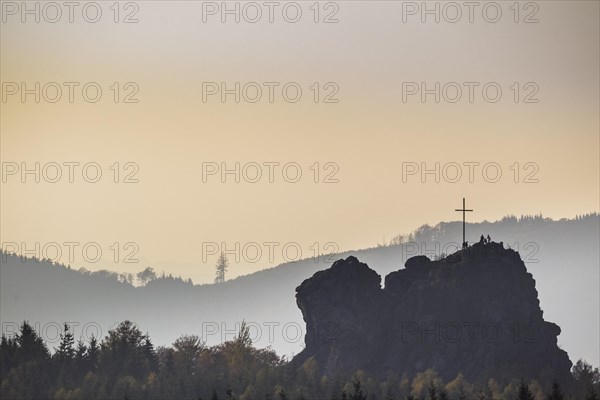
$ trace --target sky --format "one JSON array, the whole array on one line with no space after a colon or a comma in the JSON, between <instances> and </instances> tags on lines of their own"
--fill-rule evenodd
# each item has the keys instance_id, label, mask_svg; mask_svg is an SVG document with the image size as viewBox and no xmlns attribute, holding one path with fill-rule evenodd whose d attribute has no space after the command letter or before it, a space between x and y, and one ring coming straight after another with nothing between
<instances>
[{"instance_id":1,"label":"sky","mask_svg":"<svg viewBox=\"0 0 600 400\"><path fill-rule=\"evenodd\" d=\"M471 9L462 2L407 2L397 1L273 2L130 1L126 2L81 2L70 9L62 3L22 2L2 1L0 155L2 163L0 203L2 247L31 255L44 256L79 267L135 273L148 266L201 283L212 281L217 254L224 249L230 258L229 278L247 274L278 263L325 253L369 247L426 224L459 219L463 196L467 198L470 221L496 220L510 214L539 214L557 219L597 211L600 199L599 86L599 1L475 2Z\"/></svg>"}]
</instances>

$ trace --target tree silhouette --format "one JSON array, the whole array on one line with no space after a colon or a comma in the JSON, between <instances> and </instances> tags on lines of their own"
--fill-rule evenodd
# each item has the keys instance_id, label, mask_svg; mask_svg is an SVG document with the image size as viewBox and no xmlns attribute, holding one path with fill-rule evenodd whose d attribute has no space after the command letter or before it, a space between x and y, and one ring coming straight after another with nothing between
<instances>
[{"instance_id":1,"label":"tree silhouette","mask_svg":"<svg viewBox=\"0 0 600 400\"><path fill-rule=\"evenodd\" d=\"M17 354L18 346L16 340L13 338L8 337L3 334L0 341L0 383L5 379L9 372L17 363Z\"/></svg>"},{"instance_id":2,"label":"tree silhouette","mask_svg":"<svg viewBox=\"0 0 600 400\"><path fill-rule=\"evenodd\" d=\"M79 340L76 347L74 356L73 365L73 369L72 373L76 381L80 380L84 376L86 372L90 370L90 366L87 357L87 347L83 341Z\"/></svg>"},{"instance_id":3,"label":"tree silhouette","mask_svg":"<svg viewBox=\"0 0 600 400\"><path fill-rule=\"evenodd\" d=\"M579 360L572 368L572 374L579 388L580 395L592 396L600 385L600 370L597 368L593 368L590 364L583 360Z\"/></svg>"},{"instance_id":4,"label":"tree silhouette","mask_svg":"<svg viewBox=\"0 0 600 400\"><path fill-rule=\"evenodd\" d=\"M90 371L94 371L96 368L98 360L98 356L100 349L96 337L92 336L89 342L89 346L88 347L86 356L88 367Z\"/></svg>"},{"instance_id":5,"label":"tree silhouette","mask_svg":"<svg viewBox=\"0 0 600 400\"><path fill-rule=\"evenodd\" d=\"M221 252L219 258L215 267L216 269L216 274L214 282L215 283L217 284L225 282L225 275L227 271L228 267L228 260L224 252Z\"/></svg>"},{"instance_id":6,"label":"tree silhouette","mask_svg":"<svg viewBox=\"0 0 600 400\"><path fill-rule=\"evenodd\" d=\"M19 332L16 337L16 342L18 347L17 358L20 363L31 361L40 361L49 359L50 354L43 341L43 340L27 322L23 322Z\"/></svg>"},{"instance_id":7,"label":"tree silhouette","mask_svg":"<svg viewBox=\"0 0 600 400\"><path fill-rule=\"evenodd\" d=\"M12 353L14 363L9 371L5 372L5 367L1 366L2 371L7 375L0 384L0 398L15 398L34 399L47 397L46 390L49 385L50 354L42 339L28 322L23 322L18 333L15 336L14 341L7 339L2 347L3 353L5 349L9 351L8 357ZM2 354L0 360L4 360L4 355Z\"/></svg>"},{"instance_id":8,"label":"tree silhouette","mask_svg":"<svg viewBox=\"0 0 600 400\"><path fill-rule=\"evenodd\" d=\"M60 342L59 346L56 350L54 357L58 360L61 365L65 365L70 363L74 359L75 353L74 342L74 338L73 334L69 330L69 326L65 323L63 328L63 332L60 336Z\"/></svg>"},{"instance_id":9,"label":"tree silhouette","mask_svg":"<svg viewBox=\"0 0 600 400\"><path fill-rule=\"evenodd\" d=\"M87 355L87 347L83 341L79 339L77 346L75 350L75 355L74 357L77 365L81 365L86 361Z\"/></svg>"},{"instance_id":10,"label":"tree silhouette","mask_svg":"<svg viewBox=\"0 0 600 400\"><path fill-rule=\"evenodd\" d=\"M158 360L154 346L149 337L148 334L145 335L143 346L143 354L147 364L147 370L152 371L158 371L159 367Z\"/></svg>"},{"instance_id":11,"label":"tree silhouette","mask_svg":"<svg viewBox=\"0 0 600 400\"><path fill-rule=\"evenodd\" d=\"M141 379L147 376L148 373L152 371L150 365L152 360L148 360L144 344L146 337L131 321L124 321L118 325L116 329L109 331L108 335L102 343L99 361L99 368L110 376L116 378L117 375L130 376L136 379Z\"/></svg>"},{"instance_id":12,"label":"tree silhouette","mask_svg":"<svg viewBox=\"0 0 600 400\"><path fill-rule=\"evenodd\" d=\"M469 382L461 375L447 385L432 372L411 378L392 374L382 383L364 371L341 372L333 379L321 376L315 359L297 366L289 364L270 349L258 349L253 346L248 325L243 321L237 337L209 348L197 335L183 335L170 346L155 348L148 334L143 335L133 323L125 321L110 331L100 344L93 336L87 344L80 341L74 347L72 334L67 325L60 336L60 342L51 358L45 344L29 324L25 322L14 337L3 336L0 342L0 399L144 399L153 400L188 399L235 400L268 399L272 400L329 399L355 400L378 399L394 400L435 399L492 399L491 393L502 393L502 387L497 384L487 393L481 389L484 382ZM544 400L563 400L567 398L590 400L598 400L595 369L581 361L573 371L578 381L591 383L590 390L585 394L562 391L557 381L553 382L551 391L545 396ZM531 389L524 381L516 389L516 400L532 400L539 389ZM514 384L510 383L503 389L504 394L515 393Z\"/></svg>"}]
</instances>

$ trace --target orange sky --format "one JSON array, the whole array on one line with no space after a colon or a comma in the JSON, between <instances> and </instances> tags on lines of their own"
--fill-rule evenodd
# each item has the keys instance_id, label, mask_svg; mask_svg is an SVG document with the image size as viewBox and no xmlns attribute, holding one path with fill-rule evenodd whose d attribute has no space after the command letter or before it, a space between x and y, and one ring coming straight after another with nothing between
<instances>
[{"instance_id":1,"label":"orange sky","mask_svg":"<svg viewBox=\"0 0 600 400\"><path fill-rule=\"evenodd\" d=\"M423 224L459 218L454 211L466 195L474 220L494 220L508 214L540 213L558 218L599 210L599 2L585 1L523 3L516 18L510 2L501 2L502 17L495 23L477 7L470 23L466 7L459 22L440 2L440 23L409 7L411 2L320 2L317 24L313 2L297 2L303 13L298 23L287 22L277 7L269 24L267 8L257 23L247 21L255 16L240 3L240 22L207 13L215 3L194 1L120 3L118 24L109 3L99 3L103 13L98 23L87 23L77 8L70 24L66 8L60 21L51 24L54 10L40 8L40 23L17 7L2 2L1 61L2 99L0 152L3 175L0 199L2 243L24 243L31 248L57 242L65 254L65 242L80 242L73 265L135 272L148 265L201 282L211 281L216 257L202 253L213 242L249 251L239 262L232 262L230 276L244 274L284 261L283 246L296 243L306 258L317 248L329 251L367 247ZM222 104L220 93L202 99L208 81L232 89L240 81L240 103L230 93ZM203 177L203 170L224 163L229 170L240 164L240 183L229 173L224 184L219 173ZM97 243L102 250L102 262L88 263L79 250L87 243ZM408 88L433 88L440 82L439 104L434 95L406 95ZM287 83L290 97L299 86L303 95L297 103L285 102L282 89ZM87 94L93 98L95 85L103 94L97 103L85 102L81 88L89 82ZM21 99L21 83L32 89L40 81L39 104L32 93ZM440 182L431 174L420 177L421 164L432 170L439 162ZM30 173L22 183L22 167L33 169L40 164L40 183ZM264 253L256 262L249 262L254 242ZM485 98L499 86L503 95L495 104ZM420 167L416 174L402 177L407 165ZM476 163L473 182L468 182L468 163ZM97 183L88 183L98 166L103 174ZM255 103L249 102L259 86L263 96ZM456 165L461 166L462 178L453 183ZM277 242L273 258L268 255L269 242ZM55 98L57 85L63 94L55 104L47 100ZM462 99L452 104L457 88L462 89ZM263 178L252 184L258 164ZM139 19L137 23L122 23L126 15ZM69 102L69 86L63 82L73 82L73 101ZM74 169L73 184L67 178L71 161ZM62 178L51 184L59 164ZM473 102L469 101L469 82L473 82ZM272 103L267 82L274 82ZM269 165L273 168L273 182L268 181ZM338 23L322 23L327 15ZM503 175L493 184L496 169ZM128 254L138 263L125 263ZM303 175L293 184L298 169Z\"/></svg>"}]
</instances>

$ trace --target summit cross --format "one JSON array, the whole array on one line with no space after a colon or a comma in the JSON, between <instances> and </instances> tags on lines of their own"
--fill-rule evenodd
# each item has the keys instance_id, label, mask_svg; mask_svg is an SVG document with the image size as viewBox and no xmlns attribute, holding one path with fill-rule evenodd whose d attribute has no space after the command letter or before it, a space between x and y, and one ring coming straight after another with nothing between
<instances>
[{"instance_id":1,"label":"summit cross","mask_svg":"<svg viewBox=\"0 0 600 400\"><path fill-rule=\"evenodd\" d=\"M462 212L463 222L463 226L462 224L463 230L463 242L462 240L463 246L464 246L466 242L465 237L465 222L466 212L470 212L474 211L470 209L466 209L465 200L465 198L463 198L463 204L462 209L455 209L455 211Z\"/></svg>"}]
</instances>

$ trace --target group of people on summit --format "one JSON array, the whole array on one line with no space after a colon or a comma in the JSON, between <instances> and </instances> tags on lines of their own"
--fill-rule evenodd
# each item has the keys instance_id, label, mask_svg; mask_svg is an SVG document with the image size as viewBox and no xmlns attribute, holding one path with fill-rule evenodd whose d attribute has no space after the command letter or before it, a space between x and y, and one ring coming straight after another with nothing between
<instances>
[{"instance_id":1,"label":"group of people on summit","mask_svg":"<svg viewBox=\"0 0 600 400\"><path fill-rule=\"evenodd\" d=\"M491 238L489 234L488 233L487 238L482 235L481 235L479 244L484 244L491 243ZM468 246L468 241L465 241L463 244L463 249L466 249Z\"/></svg>"}]
</instances>

